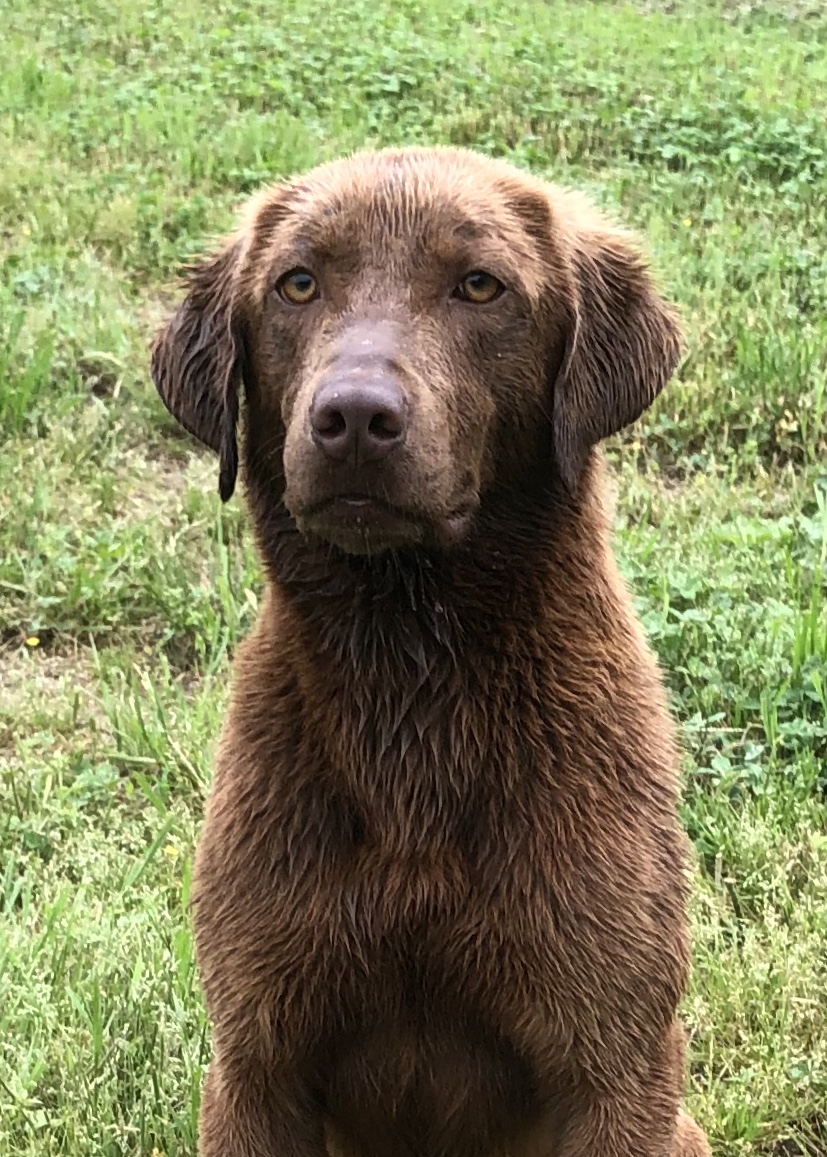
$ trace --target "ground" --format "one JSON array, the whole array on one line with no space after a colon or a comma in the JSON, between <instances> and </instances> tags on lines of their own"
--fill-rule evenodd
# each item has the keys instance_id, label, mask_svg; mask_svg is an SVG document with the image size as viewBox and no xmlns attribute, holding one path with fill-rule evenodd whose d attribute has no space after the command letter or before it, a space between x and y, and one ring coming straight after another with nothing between
<instances>
[{"instance_id":1,"label":"ground","mask_svg":"<svg viewBox=\"0 0 827 1157\"><path fill-rule=\"evenodd\" d=\"M619 556L672 691L686 751L684 818L697 853L693 908L694 976L684 1013L692 1034L688 1105L708 1130L717 1157L822 1157L827 1149L827 361L827 12L819 2L495 0L158 0L146 7L127 0L4 0L0 61L0 902L0 1152L23 1157L188 1157L193 1154L199 1083L209 1048L186 915L193 849L235 642L250 628L262 584L238 499L222 509L215 493L215 465L170 424L148 380L146 341L175 291L175 271L229 225L235 205L260 184L365 143L451 142L471 145L585 190L644 234L661 284L686 318L687 355L675 380L645 421L611 446Z\"/></svg>"}]
</instances>

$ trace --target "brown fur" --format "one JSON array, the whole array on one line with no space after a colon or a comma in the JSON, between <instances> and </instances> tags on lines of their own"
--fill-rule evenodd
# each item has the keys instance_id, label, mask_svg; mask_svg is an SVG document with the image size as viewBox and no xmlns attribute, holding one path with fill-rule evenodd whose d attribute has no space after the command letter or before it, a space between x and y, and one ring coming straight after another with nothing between
<instances>
[{"instance_id":1,"label":"brown fur","mask_svg":"<svg viewBox=\"0 0 827 1157\"><path fill-rule=\"evenodd\" d=\"M676 750L659 676L611 557L595 443L637 418L664 386L679 354L678 328L627 237L580 198L476 155L449 149L359 154L262 193L219 255L193 271L189 296L156 341L152 370L165 402L185 426L220 453L223 497L235 484L237 396L243 383L245 487L269 585L257 626L236 657L234 690L197 859L195 936L216 1051L204 1089L200 1150L207 1157L707 1157L702 1131L679 1111L684 1046L675 1011L687 980L685 842L676 817ZM308 416L320 380L389 375L404 393L411 417L403 447L380 462L331 463L312 443ZM321 295L309 305L288 306L273 290L280 276L298 265L316 274ZM507 290L485 306L455 299L451 289L474 268L495 274ZM340 498L356 492L371 499L364 518Z\"/></svg>"}]
</instances>

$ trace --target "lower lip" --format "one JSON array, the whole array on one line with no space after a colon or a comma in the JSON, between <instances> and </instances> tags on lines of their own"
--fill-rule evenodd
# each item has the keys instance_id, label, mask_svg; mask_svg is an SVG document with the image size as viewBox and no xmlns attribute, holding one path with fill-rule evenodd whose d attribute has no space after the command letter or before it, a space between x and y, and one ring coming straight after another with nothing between
<instances>
[{"instance_id":1,"label":"lower lip","mask_svg":"<svg viewBox=\"0 0 827 1157\"><path fill-rule=\"evenodd\" d=\"M359 509L375 505L374 501L370 498L352 497L344 497L334 501L333 505L339 505L348 508Z\"/></svg>"},{"instance_id":2,"label":"lower lip","mask_svg":"<svg viewBox=\"0 0 827 1157\"><path fill-rule=\"evenodd\" d=\"M368 498L356 496L352 498L338 497L327 503L306 521L307 529L316 535L335 543L347 550L361 553L419 541L421 537L421 531L416 522L402 512Z\"/></svg>"},{"instance_id":3,"label":"lower lip","mask_svg":"<svg viewBox=\"0 0 827 1157\"><path fill-rule=\"evenodd\" d=\"M323 513L337 520L343 520L368 529L394 528L408 522L402 513L366 497L342 497L332 500Z\"/></svg>"}]
</instances>

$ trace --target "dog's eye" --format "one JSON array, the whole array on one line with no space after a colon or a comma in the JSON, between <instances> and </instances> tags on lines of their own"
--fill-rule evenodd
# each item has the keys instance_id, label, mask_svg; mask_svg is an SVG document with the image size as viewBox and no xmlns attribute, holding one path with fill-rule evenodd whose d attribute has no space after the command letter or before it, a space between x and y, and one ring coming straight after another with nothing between
<instances>
[{"instance_id":1,"label":"dog's eye","mask_svg":"<svg viewBox=\"0 0 827 1157\"><path fill-rule=\"evenodd\" d=\"M314 276L305 269L294 269L281 277L277 283L276 290L283 299L292 305L305 305L313 301L318 295L318 284Z\"/></svg>"},{"instance_id":2,"label":"dog's eye","mask_svg":"<svg viewBox=\"0 0 827 1157\"><path fill-rule=\"evenodd\" d=\"M476 304L484 304L492 301L504 291L505 286L493 275L481 270L471 272L462 279L454 291L454 296L462 300Z\"/></svg>"}]
</instances>

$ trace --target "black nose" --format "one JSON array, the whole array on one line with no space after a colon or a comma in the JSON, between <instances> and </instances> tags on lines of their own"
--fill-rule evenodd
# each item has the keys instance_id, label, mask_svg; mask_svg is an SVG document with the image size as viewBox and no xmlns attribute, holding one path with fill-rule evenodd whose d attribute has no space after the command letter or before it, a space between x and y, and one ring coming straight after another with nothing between
<instances>
[{"instance_id":1,"label":"black nose","mask_svg":"<svg viewBox=\"0 0 827 1157\"><path fill-rule=\"evenodd\" d=\"M312 437L317 446L333 459L340 461L350 459L355 463L380 460L404 442L407 429L407 408L404 394L392 379L384 377L370 381L355 381L345 375L322 382L316 390L311 406L310 417Z\"/></svg>"}]
</instances>

